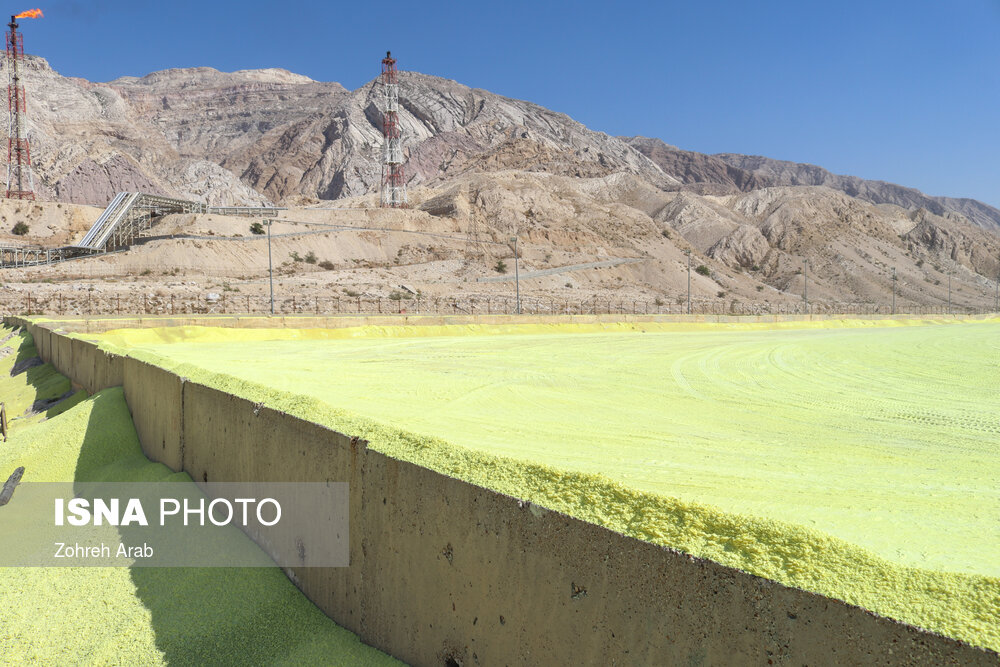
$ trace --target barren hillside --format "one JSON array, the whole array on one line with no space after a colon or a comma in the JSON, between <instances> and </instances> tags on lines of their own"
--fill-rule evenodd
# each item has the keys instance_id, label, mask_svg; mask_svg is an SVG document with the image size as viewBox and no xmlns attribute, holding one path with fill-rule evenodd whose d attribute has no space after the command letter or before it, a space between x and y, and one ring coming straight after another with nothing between
<instances>
[{"instance_id":1,"label":"barren hillside","mask_svg":"<svg viewBox=\"0 0 1000 667\"><path fill-rule=\"evenodd\" d=\"M786 186L718 196L657 190L636 175L620 174L586 179L510 170L491 174L468 174L436 187L414 188L411 210L378 209L373 195L285 210L272 226L271 254L281 298L311 307L322 299L392 299L404 294L462 302L513 297L513 236L518 237L520 287L523 297L553 303L676 307L687 300L687 250L692 256L692 299L698 307L719 311L793 309L802 306L807 271L810 299L816 308L835 308L834 304L869 304L887 309L892 291L892 268L897 270L897 298L900 308L946 304L950 272L953 304L981 308L992 304L994 284L983 275L998 269L999 239L954 215L950 218L890 205L874 205L822 186ZM5 296L16 303L30 294L36 300L72 293L80 310L90 298L142 299L195 298L262 299L268 290L268 244L266 236L251 233L253 219L210 215L170 215L157 221L150 237L126 251L37 268L4 270ZM0 217L32 221L28 236L3 238L3 243L60 244L80 237L99 210L64 204L6 202Z\"/></svg>"},{"instance_id":2,"label":"barren hillside","mask_svg":"<svg viewBox=\"0 0 1000 667\"><path fill-rule=\"evenodd\" d=\"M65 202L104 204L119 190L143 190L222 204L280 203L292 207L273 228L272 251L283 290L314 296L355 292L383 297L405 287L421 294L510 294L511 236L518 236L524 293L542 298L647 300L674 304L687 298L687 250L692 253L694 299L724 307L739 303L799 305L806 289L817 302L888 304L895 268L900 303L931 307L948 302L950 276L952 302L973 307L989 306L1000 265L1000 212L979 202L933 197L901 186L834 175L818 167L747 156L685 152L656 139L609 137L550 110L431 76L401 73L401 113L412 209L388 212L376 208L381 134L378 87L373 81L354 91L277 69L225 73L209 68L171 70L101 84L62 77L36 56L28 59L25 75L39 195L54 202L0 204L0 243L55 247L79 238L99 211ZM262 294L267 263L265 239L250 233L251 219L171 215L156 222L151 237L128 251L44 268L4 272L8 294L78 289L82 278L89 291L214 293L218 290ZM25 236L10 233L18 220L29 225Z\"/></svg>"}]
</instances>

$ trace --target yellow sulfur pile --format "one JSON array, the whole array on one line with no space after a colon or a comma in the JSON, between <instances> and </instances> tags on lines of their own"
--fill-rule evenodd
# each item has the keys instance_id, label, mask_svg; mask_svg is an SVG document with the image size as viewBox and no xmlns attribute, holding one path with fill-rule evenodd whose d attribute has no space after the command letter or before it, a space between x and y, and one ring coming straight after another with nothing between
<instances>
[{"instance_id":1,"label":"yellow sulfur pile","mask_svg":"<svg viewBox=\"0 0 1000 667\"><path fill-rule=\"evenodd\" d=\"M0 662L12 664L306 664L383 665L399 663L360 642L356 636L333 623L295 588L279 568L75 568L0 568ZM176 474L143 456L121 388L107 389L88 399L83 391L35 415L21 416L38 400L58 397L69 391L69 382L46 363L11 377L13 364L37 356L29 334L15 334L0 350L0 395L11 417L11 438L0 446L0 484L19 466L26 468L22 482L63 481L170 481L192 483L187 474ZM17 511L17 491L0 512ZM0 329L0 339L14 332Z\"/></svg>"},{"instance_id":2,"label":"yellow sulfur pile","mask_svg":"<svg viewBox=\"0 0 1000 667\"><path fill-rule=\"evenodd\" d=\"M994 414L1000 394L1000 321L939 324L921 321L855 321L776 325L604 324L411 327L305 330L184 328L116 331L101 336L105 348L149 360L201 381L367 439L373 449L651 541L835 598L984 647L1000 649L1000 500L996 490L1000 472L1000 425Z\"/></svg>"}]
</instances>

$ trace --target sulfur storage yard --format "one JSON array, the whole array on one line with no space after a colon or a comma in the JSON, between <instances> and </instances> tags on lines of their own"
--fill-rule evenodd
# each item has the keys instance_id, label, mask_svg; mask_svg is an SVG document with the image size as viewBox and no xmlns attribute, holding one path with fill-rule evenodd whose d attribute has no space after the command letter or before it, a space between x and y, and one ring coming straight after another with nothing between
<instances>
[{"instance_id":1,"label":"sulfur storage yard","mask_svg":"<svg viewBox=\"0 0 1000 667\"><path fill-rule=\"evenodd\" d=\"M615 321L598 318L409 318L271 321L255 318L199 321L194 327L179 321L32 321L42 357L88 392L118 384L88 400L83 392L58 416L31 429L56 428L117 402L118 416L100 422L128 433L124 402L137 424L129 453L135 473L169 476L183 469L182 480L324 476L358 487L351 567L334 577L301 571L288 573L308 598L362 640L410 663L467 664L540 660L577 642L607 661L653 662L657 656L694 656L709 664L737 654L752 661L827 656L855 648L890 661L968 661L970 654L994 662L1000 645L1000 452L1000 424L993 415L1000 395L1000 320L924 319L688 322L654 317ZM241 587L296 591L287 580L258 573ZM358 660L385 660L330 623ZM655 619L667 611L693 619L687 631ZM530 619L549 619L564 643L546 637ZM705 623L737 638L707 639L694 636ZM319 630L302 641L310 650L333 630ZM295 419L292 438L277 435L281 419ZM305 596L287 602L312 622ZM549 578L560 600L547 601ZM634 583L650 590L621 592ZM227 588L217 573L211 585Z\"/></svg>"}]
</instances>

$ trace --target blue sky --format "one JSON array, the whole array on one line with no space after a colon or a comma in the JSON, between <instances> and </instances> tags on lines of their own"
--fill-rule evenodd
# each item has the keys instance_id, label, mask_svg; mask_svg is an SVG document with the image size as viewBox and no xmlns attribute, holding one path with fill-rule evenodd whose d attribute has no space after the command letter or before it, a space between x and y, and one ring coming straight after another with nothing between
<instances>
[{"instance_id":1,"label":"blue sky","mask_svg":"<svg viewBox=\"0 0 1000 667\"><path fill-rule=\"evenodd\" d=\"M430 3L404 2L348 3L290 0L279 3L243 2L30 0L10 7L13 13L41 5L45 19L23 22L26 52L44 55L60 73L101 81L173 67L211 66L225 71L276 66L355 89L376 76L383 51L392 49L402 69L415 70L545 105L608 134L656 136L679 147L704 152L738 152L818 164L835 172L897 182L937 195L969 196L1000 206L1000 170L995 159L1000 142L1000 0L968 0L956 3L921 1L762 2L580 2Z\"/></svg>"}]
</instances>

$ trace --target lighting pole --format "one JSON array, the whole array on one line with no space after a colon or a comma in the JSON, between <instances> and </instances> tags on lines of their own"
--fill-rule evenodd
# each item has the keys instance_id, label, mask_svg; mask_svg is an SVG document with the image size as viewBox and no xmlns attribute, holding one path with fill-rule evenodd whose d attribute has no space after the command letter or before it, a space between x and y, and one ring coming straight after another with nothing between
<instances>
[{"instance_id":1,"label":"lighting pole","mask_svg":"<svg viewBox=\"0 0 1000 667\"><path fill-rule=\"evenodd\" d=\"M513 236L509 239L513 242L515 265L515 273L516 295L516 313L521 315L521 307L519 287L519 272L518 261L517 240L517 236Z\"/></svg>"},{"instance_id":2,"label":"lighting pole","mask_svg":"<svg viewBox=\"0 0 1000 667\"><path fill-rule=\"evenodd\" d=\"M687 263L687 314L691 315L691 250L689 249L685 251L687 255L688 262Z\"/></svg>"},{"instance_id":3,"label":"lighting pole","mask_svg":"<svg viewBox=\"0 0 1000 667\"><path fill-rule=\"evenodd\" d=\"M273 270L271 246L271 230L272 220L269 219L264 222L266 222L267 230L268 250L269 272L270 294L270 313L274 315L274 299L273 276Z\"/></svg>"},{"instance_id":4,"label":"lighting pole","mask_svg":"<svg viewBox=\"0 0 1000 667\"><path fill-rule=\"evenodd\" d=\"M996 286L995 297L995 312L1000 313L1000 271L998 271Z\"/></svg>"},{"instance_id":5,"label":"lighting pole","mask_svg":"<svg viewBox=\"0 0 1000 667\"><path fill-rule=\"evenodd\" d=\"M897 278L896 269L897 268L893 267L892 274L892 301L891 314L895 316L896 310L896 288Z\"/></svg>"}]
</instances>

